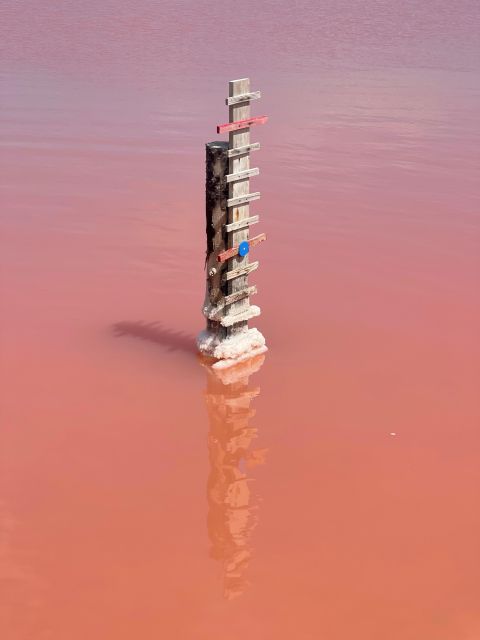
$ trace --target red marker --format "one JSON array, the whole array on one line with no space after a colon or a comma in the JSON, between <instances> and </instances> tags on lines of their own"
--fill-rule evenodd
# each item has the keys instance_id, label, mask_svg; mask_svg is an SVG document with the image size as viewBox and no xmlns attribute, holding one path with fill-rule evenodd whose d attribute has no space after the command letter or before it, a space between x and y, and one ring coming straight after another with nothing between
<instances>
[{"instance_id":1,"label":"red marker","mask_svg":"<svg viewBox=\"0 0 480 640\"><path fill-rule=\"evenodd\" d=\"M260 116L228 123L217 125L217 133L222 133L234 131L256 125L265 124L268 120L268 116Z\"/></svg>"},{"instance_id":2,"label":"red marker","mask_svg":"<svg viewBox=\"0 0 480 640\"><path fill-rule=\"evenodd\" d=\"M225 262L227 260L240 254L242 257L248 253L250 248L254 247L266 240L266 234L262 233L248 241L248 248L245 254L241 251L243 242L238 246L233 247L224 251L217 255L217 261L221 263Z\"/></svg>"}]
</instances>

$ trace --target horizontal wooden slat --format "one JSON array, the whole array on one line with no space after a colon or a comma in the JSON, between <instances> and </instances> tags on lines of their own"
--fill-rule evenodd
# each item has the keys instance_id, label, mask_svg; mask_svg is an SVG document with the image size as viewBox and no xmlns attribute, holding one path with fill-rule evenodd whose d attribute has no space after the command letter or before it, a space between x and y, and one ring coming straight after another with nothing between
<instances>
[{"instance_id":1,"label":"horizontal wooden slat","mask_svg":"<svg viewBox=\"0 0 480 640\"><path fill-rule=\"evenodd\" d=\"M253 271L257 269L259 265L258 261L246 265L226 272L223 274L223 279L228 281L239 276L246 275Z\"/></svg>"},{"instance_id":2,"label":"horizontal wooden slat","mask_svg":"<svg viewBox=\"0 0 480 640\"><path fill-rule=\"evenodd\" d=\"M236 246L231 248L224 251L217 255L217 261L221 263L222 263L231 258L237 255L238 255L239 248L240 247Z\"/></svg>"},{"instance_id":3,"label":"horizontal wooden slat","mask_svg":"<svg viewBox=\"0 0 480 640\"><path fill-rule=\"evenodd\" d=\"M223 301L225 306L255 294L257 293L257 287L254 285L226 296Z\"/></svg>"},{"instance_id":4,"label":"horizontal wooden slat","mask_svg":"<svg viewBox=\"0 0 480 640\"><path fill-rule=\"evenodd\" d=\"M249 247L252 248L263 242L267 239L266 233L262 233L252 238L248 241L249 243Z\"/></svg>"},{"instance_id":5,"label":"horizontal wooden slat","mask_svg":"<svg viewBox=\"0 0 480 640\"><path fill-rule=\"evenodd\" d=\"M236 157L250 152L251 151L260 150L260 143L252 143L248 145L243 146L231 149L228 150L227 154L229 158Z\"/></svg>"},{"instance_id":6,"label":"horizontal wooden slat","mask_svg":"<svg viewBox=\"0 0 480 640\"><path fill-rule=\"evenodd\" d=\"M258 116L256 117L244 119L219 125L217 125L217 133L219 134L234 131L252 126L264 124L268 121L268 116Z\"/></svg>"},{"instance_id":7,"label":"horizontal wooden slat","mask_svg":"<svg viewBox=\"0 0 480 640\"><path fill-rule=\"evenodd\" d=\"M221 325L227 327L242 321L248 320L252 318L260 315L260 311L259 307L255 306L251 306L244 311L240 313L232 315L228 315L224 316L221 320Z\"/></svg>"},{"instance_id":8,"label":"horizontal wooden slat","mask_svg":"<svg viewBox=\"0 0 480 640\"><path fill-rule=\"evenodd\" d=\"M225 225L226 232L230 232L250 226L259 222L259 215L255 215L250 217Z\"/></svg>"},{"instance_id":9,"label":"horizontal wooden slat","mask_svg":"<svg viewBox=\"0 0 480 640\"><path fill-rule=\"evenodd\" d=\"M228 199L227 202L227 207L237 206L245 204L251 201L259 199L261 195L259 191L252 193Z\"/></svg>"},{"instance_id":10,"label":"horizontal wooden slat","mask_svg":"<svg viewBox=\"0 0 480 640\"><path fill-rule=\"evenodd\" d=\"M239 250L239 246L235 246L222 252L217 255L217 261L222 263L229 259L238 255ZM266 234L262 233L255 237L248 240L249 248L252 248L266 240Z\"/></svg>"},{"instance_id":11,"label":"horizontal wooden slat","mask_svg":"<svg viewBox=\"0 0 480 640\"><path fill-rule=\"evenodd\" d=\"M248 297L257 293L257 287L253 285L235 292L220 299L220 300L215 306L208 306L203 309L206 319L218 321L223 314L226 306L233 303Z\"/></svg>"},{"instance_id":12,"label":"horizontal wooden slat","mask_svg":"<svg viewBox=\"0 0 480 640\"><path fill-rule=\"evenodd\" d=\"M253 92L241 94L227 98L226 97L225 103L227 106L234 105L239 103L244 102L261 98L261 91L255 91Z\"/></svg>"},{"instance_id":13,"label":"horizontal wooden slat","mask_svg":"<svg viewBox=\"0 0 480 640\"><path fill-rule=\"evenodd\" d=\"M226 175L226 179L227 183L233 182L255 176L259 174L259 168L253 168L241 171L235 173Z\"/></svg>"}]
</instances>

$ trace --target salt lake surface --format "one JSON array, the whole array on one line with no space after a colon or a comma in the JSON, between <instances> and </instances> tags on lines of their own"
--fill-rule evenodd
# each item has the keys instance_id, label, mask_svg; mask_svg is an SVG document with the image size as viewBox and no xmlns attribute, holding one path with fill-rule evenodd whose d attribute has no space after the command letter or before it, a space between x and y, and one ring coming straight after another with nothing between
<instances>
[{"instance_id":1,"label":"salt lake surface","mask_svg":"<svg viewBox=\"0 0 480 640\"><path fill-rule=\"evenodd\" d=\"M480 6L476 0L374 1L231 2L127 0L2 1L1 283L0 634L4 640L285 640L478 640L480 633L479 294ZM225 121L227 81L246 76L263 95L251 111L271 116L268 125L252 131L263 147L254 157L262 173L251 182L263 195L253 207L269 240L257 249L261 267L253 276L263 316L254 323L266 336L270 352L244 368L239 379L215 379L196 359L193 336L203 327L204 251L204 142L216 139L215 124ZM242 421L231 416L231 406L243 407Z\"/></svg>"}]
</instances>

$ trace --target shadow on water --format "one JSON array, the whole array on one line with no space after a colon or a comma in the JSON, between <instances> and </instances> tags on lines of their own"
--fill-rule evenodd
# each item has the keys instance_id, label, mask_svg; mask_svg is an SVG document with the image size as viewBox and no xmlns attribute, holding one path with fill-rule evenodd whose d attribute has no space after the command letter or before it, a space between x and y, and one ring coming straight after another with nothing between
<instances>
[{"instance_id":1,"label":"shadow on water","mask_svg":"<svg viewBox=\"0 0 480 640\"><path fill-rule=\"evenodd\" d=\"M253 399L259 395L261 388L249 386L249 377L260 369L266 357L262 355L226 370L215 370L202 361L206 371L207 383L205 398L209 420L208 445L210 468L207 484L207 495L208 507L207 524L211 557L223 565L223 593L225 598L230 600L244 593L249 584L246 572L252 554L251 535L257 523L258 509L256 497L251 491L251 470L266 461L267 448L250 448L259 430L249 425L250 420L256 413L250 406Z\"/></svg>"},{"instance_id":2,"label":"shadow on water","mask_svg":"<svg viewBox=\"0 0 480 640\"><path fill-rule=\"evenodd\" d=\"M181 331L175 331L157 322L148 323L144 322L123 321L114 324L112 328L115 336L127 336L139 338L166 347L168 351L181 351L192 354L197 354L196 342L194 336Z\"/></svg>"}]
</instances>

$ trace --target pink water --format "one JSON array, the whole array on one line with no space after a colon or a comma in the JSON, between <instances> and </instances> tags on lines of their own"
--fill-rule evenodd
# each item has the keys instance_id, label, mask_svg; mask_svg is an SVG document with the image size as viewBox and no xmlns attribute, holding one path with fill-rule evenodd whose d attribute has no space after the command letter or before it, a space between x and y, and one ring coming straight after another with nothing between
<instances>
[{"instance_id":1,"label":"pink water","mask_svg":"<svg viewBox=\"0 0 480 640\"><path fill-rule=\"evenodd\" d=\"M240 640L480 640L480 400L479 284L480 6L475 0L407 2L205 2L102 1L60 2L4 0L2 22L2 95L1 344L0 635L3 640ZM195 357L193 337L202 327L204 232L204 142L215 139L215 124L225 121L227 80L246 76L263 95L252 111L270 115L269 124L254 131L263 148L254 157L262 174L251 183L262 192L260 229L270 239L256 250L262 266L253 277L263 315L257 322L271 349L246 382L213 381ZM236 445L224 399L256 388Z\"/></svg>"}]
</instances>

